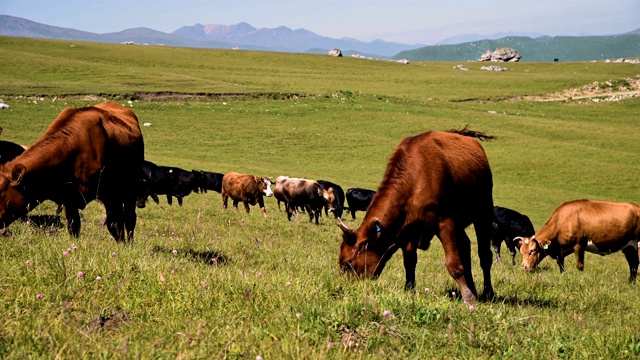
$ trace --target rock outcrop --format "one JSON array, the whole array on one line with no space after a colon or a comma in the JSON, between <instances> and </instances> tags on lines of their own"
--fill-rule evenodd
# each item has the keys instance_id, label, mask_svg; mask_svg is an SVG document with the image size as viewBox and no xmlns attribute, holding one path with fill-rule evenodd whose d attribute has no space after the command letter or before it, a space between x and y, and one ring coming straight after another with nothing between
<instances>
[{"instance_id":1,"label":"rock outcrop","mask_svg":"<svg viewBox=\"0 0 640 360\"><path fill-rule=\"evenodd\" d=\"M505 47L499 47L494 51L488 50L477 60L483 62L489 61L494 62L517 62L522 58L521 54L513 48Z\"/></svg>"}]
</instances>

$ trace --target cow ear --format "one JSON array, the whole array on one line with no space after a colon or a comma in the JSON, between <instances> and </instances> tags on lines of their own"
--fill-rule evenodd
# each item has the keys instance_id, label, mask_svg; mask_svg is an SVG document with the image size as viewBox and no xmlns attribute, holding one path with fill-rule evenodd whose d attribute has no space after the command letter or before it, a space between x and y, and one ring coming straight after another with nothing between
<instances>
[{"instance_id":1,"label":"cow ear","mask_svg":"<svg viewBox=\"0 0 640 360\"><path fill-rule=\"evenodd\" d=\"M338 224L337 224L343 232L343 239L348 246L355 246L357 238L357 236L353 230L349 229L349 228L339 217L338 220Z\"/></svg>"},{"instance_id":2,"label":"cow ear","mask_svg":"<svg viewBox=\"0 0 640 360\"><path fill-rule=\"evenodd\" d=\"M371 236L377 239L379 239L384 229L379 219L378 218L374 218L371 226L369 230Z\"/></svg>"},{"instance_id":3,"label":"cow ear","mask_svg":"<svg viewBox=\"0 0 640 360\"><path fill-rule=\"evenodd\" d=\"M13 168L11 174L11 186L15 186L19 184L22 180L24 175L26 172L26 167L22 164L16 164Z\"/></svg>"}]
</instances>

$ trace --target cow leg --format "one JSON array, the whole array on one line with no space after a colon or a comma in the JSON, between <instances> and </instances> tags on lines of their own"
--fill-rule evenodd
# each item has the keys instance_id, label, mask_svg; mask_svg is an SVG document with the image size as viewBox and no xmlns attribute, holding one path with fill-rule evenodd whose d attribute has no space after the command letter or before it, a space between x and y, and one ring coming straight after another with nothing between
<instances>
[{"instance_id":1,"label":"cow leg","mask_svg":"<svg viewBox=\"0 0 640 360\"><path fill-rule=\"evenodd\" d=\"M237 214L238 211L238 205L240 201L238 200L233 200L233 207L235 210Z\"/></svg>"},{"instance_id":2,"label":"cow leg","mask_svg":"<svg viewBox=\"0 0 640 360\"><path fill-rule=\"evenodd\" d=\"M310 220L309 221L310 223L313 222L314 215L314 211L311 208L309 204L304 204L304 208L306 211L308 215Z\"/></svg>"},{"instance_id":3,"label":"cow leg","mask_svg":"<svg viewBox=\"0 0 640 360\"><path fill-rule=\"evenodd\" d=\"M287 218L290 222L291 221L292 213L292 208L290 204L286 203L285 204L285 209L287 213Z\"/></svg>"},{"instance_id":4,"label":"cow leg","mask_svg":"<svg viewBox=\"0 0 640 360\"><path fill-rule=\"evenodd\" d=\"M629 266L630 272L629 283L636 283L636 277L639 263L638 252L635 247L631 246L627 246L621 250L625 256Z\"/></svg>"},{"instance_id":5,"label":"cow leg","mask_svg":"<svg viewBox=\"0 0 640 360\"><path fill-rule=\"evenodd\" d=\"M351 211L352 220L355 220L356 218L355 214L355 210L349 209L350 213ZM640 252L639 255L640 257Z\"/></svg>"},{"instance_id":6,"label":"cow leg","mask_svg":"<svg viewBox=\"0 0 640 360\"><path fill-rule=\"evenodd\" d=\"M179 206L182 206L183 204L182 196L176 196L176 197L178 201Z\"/></svg>"},{"instance_id":7,"label":"cow leg","mask_svg":"<svg viewBox=\"0 0 640 360\"><path fill-rule=\"evenodd\" d=\"M559 255L556 259L556 264L557 262L560 272L560 273L564 273L565 269L564 263L564 259L572 253L574 251L565 251L561 250ZM576 256L577 258L577 253Z\"/></svg>"},{"instance_id":8,"label":"cow leg","mask_svg":"<svg viewBox=\"0 0 640 360\"><path fill-rule=\"evenodd\" d=\"M223 203L223 208L226 210L228 206L228 196L225 194L222 195Z\"/></svg>"},{"instance_id":9,"label":"cow leg","mask_svg":"<svg viewBox=\"0 0 640 360\"><path fill-rule=\"evenodd\" d=\"M467 285L473 294L477 296L477 292L472 274L471 263L471 245L470 240L463 228L456 228L456 241L457 245L458 253L460 257L460 261L464 270L464 275ZM489 243L489 250L491 253L490 245ZM490 259L493 260L492 254Z\"/></svg>"},{"instance_id":10,"label":"cow leg","mask_svg":"<svg viewBox=\"0 0 640 360\"><path fill-rule=\"evenodd\" d=\"M150 194L151 197L156 204L159 204L159 199L157 195L155 194Z\"/></svg>"},{"instance_id":11,"label":"cow leg","mask_svg":"<svg viewBox=\"0 0 640 360\"><path fill-rule=\"evenodd\" d=\"M167 194L166 196L168 204L171 205L172 205L172 196Z\"/></svg>"},{"instance_id":12,"label":"cow leg","mask_svg":"<svg viewBox=\"0 0 640 360\"><path fill-rule=\"evenodd\" d=\"M491 249L491 235L492 221L491 216L474 222L474 228L476 233L478 253L481 268L483 272L483 288L482 299L489 300L493 299L495 296L492 284L491 275L491 269L493 262L493 255ZM484 214L492 214L492 210L484 211ZM471 278L471 269L469 266L469 275ZM461 230L462 234L466 235L463 228ZM467 240L467 243L470 247L470 240Z\"/></svg>"},{"instance_id":13,"label":"cow leg","mask_svg":"<svg viewBox=\"0 0 640 360\"><path fill-rule=\"evenodd\" d=\"M583 271L584 269L585 248L579 244L574 247L574 251L576 259L576 266L578 270Z\"/></svg>"},{"instance_id":14,"label":"cow leg","mask_svg":"<svg viewBox=\"0 0 640 360\"><path fill-rule=\"evenodd\" d=\"M470 287L468 286L465 271L458 248L457 233L452 219L447 218L440 221L439 228L439 238L445 251L445 265L451 277L456 281L461 292L462 298L466 301L471 302L476 300L477 295L474 284ZM467 263L470 263L470 245L467 238L467 244L462 246L466 248ZM462 254L465 254L465 249L462 249Z\"/></svg>"},{"instance_id":15,"label":"cow leg","mask_svg":"<svg viewBox=\"0 0 640 360\"><path fill-rule=\"evenodd\" d=\"M134 240L134 232L136 225L137 221L135 201L131 202L131 200L125 200L124 205L124 224L126 231L127 236L127 240L132 244Z\"/></svg>"},{"instance_id":16,"label":"cow leg","mask_svg":"<svg viewBox=\"0 0 640 360\"><path fill-rule=\"evenodd\" d=\"M558 266L561 274L562 273L565 271L564 264L564 256L559 256L556 260Z\"/></svg>"},{"instance_id":17,"label":"cow leg","mask_svg":"<svg viewBox=\"0 0 640 360\"><path fill-rule=\"evenodd\" d=\"M107 228L109 232L114 238L118 243L124 242L124 213L123 204L116 202L109 201L107 202L103 202L106 212L106 222Z\"/></svg>"},{"instance_id":18,"label":"cow leg","mask_svg":"<svg viewBox=\"0 0 640 360\"><path fill-rule=\"evenodd\" d=\"M515 259L517 251L515 246L511 247L508 246L511 255L512 261L512 265L516 266L514 265L516 264Z\"/></svg>"},{"instance_id":19,"label":"cow leg","mask_svg":"<svg viewBox=\"0 0 640 360\"><path fill-rule=\"evenodd\" d=\"M297 210L293 203L289 203L288 207L289 207L288 219L291 220L291 216L294 216L297 223L299 223L298 211Z\"/></svg>"},{"instance_id":20,"label":"cow leg","mask_svg":"<svg viewBox=\"0 0 640 360\"><path fill-rule=\"evenodd\" d=\"M491 246L496 255L496 262L503 264L502 263L502 262L500 254L500 249L502 241L502 239L500 238L493 238L491 242Z\"/></svg>"},{"instance_id":21,"label":"cow leg","mask_svg":"<svg viewBox=\"0 0 640 360\"><path fill-rule=\"evenodd\" d=\"M259 193L257 201L259 206L266 221L267 218L268 220L268 216L266 212L266 208L264 202L264 198L262 194L263 193Z\"/></svg>"},{"instance_id":22,"label":"cow leg","mask_svg":"<svg viewBox=\"0 0 640 360\"><path fill-rule=\"evenodd\" d=\"M79 237L81 226L81 221L79 211L77 207L68 204L64 204L65 216L66 216L68 232L74 237Z\"/></svg>"},{"instance_id":23,"label":"cow leg","mask_svg":"<svg viewBox=\"0 0 640 360\"><path fill-rule=\"evenodd\" d=\"M412 244L414 243L409 242L406 247L402 249L403 253L403 260L405 271L406 277L405 288L404 286L405 291L410 291L414 289L416 284L415 277L415 271L417 263L417 248Z\"/></svg>"}]
</instances>

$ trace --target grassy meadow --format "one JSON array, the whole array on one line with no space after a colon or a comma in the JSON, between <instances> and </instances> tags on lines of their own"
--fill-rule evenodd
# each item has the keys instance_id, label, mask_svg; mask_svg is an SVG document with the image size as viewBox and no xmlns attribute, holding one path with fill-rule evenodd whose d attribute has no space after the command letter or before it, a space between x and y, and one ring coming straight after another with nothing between
<instances>
[{"instance_id":1,"label":"grassy meadow","mask_svg":"<svg viewBox=\"0 0 640 360\"><path fill-rule=\"evenodd\" d=\"M339 275L337 261L341 236L334 218L322 217L319 225L288 220L273 198L266 198L267 222L255 206L250 213L223 210L218 192L186 196L183 207L167 205L166 198L139 211L134 245L119 246L99 223L103 210L94 202L86 208L80 238L71 238L64 227L20 221L9 226L13 236L0 238L0 357L9 359L42 358L320 359L531 358L640 358L640 308L636 306L640 284L628 285L628 267L621 253L603 257L587 253L584 272L577 271L573 256L566 258L567 272L560 274L553 260L544 259L538 272L526 273L508 262L508 250L502 246L503 264L494 264L492 271L496 300L468 305L452 294L456 286L444 267L444 252L435 238L430 249L419 254L416 292L405 292L401 253L394 256L378 280L356 280ZM429 130L445 130L465 126L497 136L484 144L494 175L494 203L523 212L538 229L561 202L580 198L640 202L640 97L613 102L570 99L552 102L521 100L599 82L621 83L640 74L640 65L593 63L512 63L505 72L480 71L481 63L463 63L470 71L458 71L454 62L399 63L299 54L102 44L0 37L0 98L12 107L0 110L1 139L28 145L37 139L62 109L112 100L132 108L143 124L146 158L158 164L219 172L235 171L264 176L286 175L334 181L344 187L377 188L389 156L403 137ZM30 214L52 215L54 204L44 203ZM481 289L482 274L474 254L474 276ZM347 225L357 227L364 214L359 212L356 221L345 215Z\"/></svg>"}]
</instances>

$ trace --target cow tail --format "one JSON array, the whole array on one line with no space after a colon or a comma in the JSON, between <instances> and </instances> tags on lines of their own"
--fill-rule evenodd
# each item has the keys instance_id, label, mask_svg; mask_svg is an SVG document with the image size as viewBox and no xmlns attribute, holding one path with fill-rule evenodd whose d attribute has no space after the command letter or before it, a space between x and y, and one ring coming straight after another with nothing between
<instances>
[{"instance_id":1,"label":"cow tail","mask_svg":"<svg viewBox=\"0 0 640 360\"><path fill-rule=\"evenodd\" d=\"M485 141L495 139L495 137L490 135L485 134L481 132L475 131L469 129L469 124L467 124L461 129L453 129L447 130L447 132L461 135L474 138Z\"/></svg>"}]
</instances>

